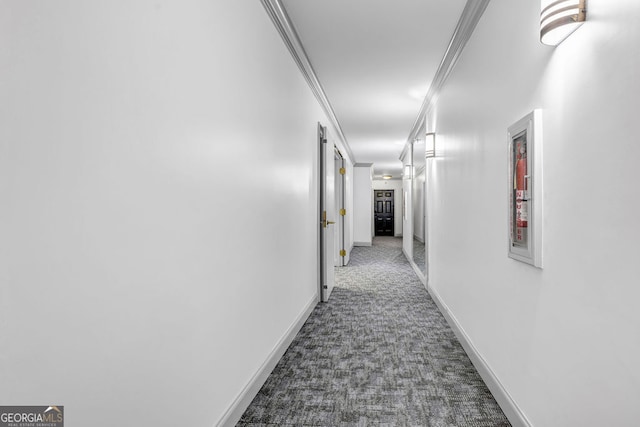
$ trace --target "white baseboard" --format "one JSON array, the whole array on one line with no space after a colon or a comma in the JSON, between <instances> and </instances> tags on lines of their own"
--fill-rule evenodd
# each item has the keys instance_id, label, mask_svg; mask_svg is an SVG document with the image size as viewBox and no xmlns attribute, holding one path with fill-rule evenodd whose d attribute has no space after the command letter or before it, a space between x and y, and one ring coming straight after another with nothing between
<instances>
[{"instance_id":1,"label":"white baseboard","mask_svg":"<svg viewBox=\"0 0 640 427\"><path fill-rule=\"evenodd\" d=\"M471 360L474 366L484 381L508 419L514 427L531 427L532 425L500 381L486 361L478 351L460 324L444 302L436 290L431 286L427 286L427 290L432 297Z\"/></svg>"},{"instance_id":2,"label":"white baseboard","mask_svg":"<svg viewBox=\"0 0 640 427\"><path fill-rule=\"evenodd\" d=\"M305 306L305 308L276 345L258 371L253 376L236 398L232 404L215 425L217 427L228 427L235 426L242 416L286 351L308 318L318 302L318 297L316 294L313 299Z\"/></svg>"},{"instance_id":3,"label":"white baseboard","mask_svg":"<svg viewBox=\"0 0 640 427\"><path fill-rule=\"evenodd\" d=\"M372 242L354 242L354 246L372 246Z\"/></svg>"}]
</instances>

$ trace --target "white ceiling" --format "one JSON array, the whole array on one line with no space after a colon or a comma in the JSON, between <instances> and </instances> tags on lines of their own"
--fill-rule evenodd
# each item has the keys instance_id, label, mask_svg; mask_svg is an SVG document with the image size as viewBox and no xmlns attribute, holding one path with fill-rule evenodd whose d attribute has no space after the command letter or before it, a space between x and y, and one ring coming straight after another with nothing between
<instances>
[{"instance_id":1,"label":"white ceiling","mask_svg":"<svg viewBox=\"0 0 640 427\"><path fill-rule=\"evenodd\" d=\"M399 158L417 117L425 95L440 63L465 5L465 0L283 0L283 4L293 24L338 119L357 163L374 163L374 175L389 174L399 178L402 170Z\"/></svg>"}]
</instances>

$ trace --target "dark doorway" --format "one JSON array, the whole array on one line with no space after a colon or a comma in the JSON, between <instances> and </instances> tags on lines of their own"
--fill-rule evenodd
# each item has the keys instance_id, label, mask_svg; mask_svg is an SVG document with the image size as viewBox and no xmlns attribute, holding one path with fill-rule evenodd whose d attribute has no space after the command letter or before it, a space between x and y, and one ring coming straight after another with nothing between
<instances>
[{"instance_id":1,"label":"dark doorway","mask_svg":"<svg viewBox=\"0 0 640 427\"><path fill-rule=\"evenodd\" d=\"M375 234L377 236L394 236L394 190L374 190L374 212Z\"/></svg>"}]
</instances>

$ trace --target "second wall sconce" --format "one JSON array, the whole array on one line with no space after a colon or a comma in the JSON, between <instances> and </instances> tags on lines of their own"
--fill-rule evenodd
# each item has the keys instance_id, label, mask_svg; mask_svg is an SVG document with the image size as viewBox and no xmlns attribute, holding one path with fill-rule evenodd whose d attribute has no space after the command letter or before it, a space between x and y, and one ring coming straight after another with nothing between
<instances>
[{"instance_id":1,"label":"second wall sconce","mask_svg":"<svg viewBox=\"0 0 640 427\"><path fill-rule=\"evenodd\" d=\"M405 179L411 179L412 177L412 166L409 164L408 164L404 166L403 177Z\"/></svg>"},{"instance_id":2,"label":"second wall sconce","mask_svg":"<svg viewBox=\"0 0 640 427\"><path fill-rule=\"evenodd\" d=\"M435 141L435 133L427 133L426 136L425 157L428 158L432 158L436 156Z\"/></svg>"}]
</instances>

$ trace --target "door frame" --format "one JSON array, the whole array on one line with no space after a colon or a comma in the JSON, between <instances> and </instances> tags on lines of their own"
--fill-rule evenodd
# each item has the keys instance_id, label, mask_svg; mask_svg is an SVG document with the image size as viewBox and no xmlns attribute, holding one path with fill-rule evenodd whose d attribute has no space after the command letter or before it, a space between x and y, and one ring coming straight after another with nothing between
<instances>
[{"instance_id":1,"label":"door frame","mask_svg":"<svg viewBox=\"0 0 640 427\"><path fill-rule=\"evenodd\" d=\"M391 227L392 227L391 232L391 236L394 237L396 232L395 219L396 219L395 214L395 189L390 189L378 190L374 189L372 195L373 193L373 212L374 216L373 221L374 227L374 236L378 236L377 232L376 211L376 191L391 191L392 214ZM386 197L388 196L383 196Z\"/></svg>"},{"instance_id":2,"label":"door frame","mask_svg":"<svg viewBox=\"0 0 640 427\"><path fill-rule=\"evenodd\" d=\"M346 210L345 185L346 172L344 158L338 148L335 146L335 191L337 227L337 235L336 242L338 251L335 255L336 259L335 267L340 267L345 266L347 262L347 251L345 245L345 226ZM343 254L339 253L344 250Z\"/></svg>"},{"instance_id":3,"label":"door frame","mask_svg":"<svg viewBox=\"0 0 640 427\"><path fill-rule=\"evenodd\" d=\"M318 121L318 180L319 184L318 205L318 242L319 254L318 258L319 282L319 301L324 302L328 301L335 283L334 269L335 257L335 231L333 227L336 218L335 199L335 144L328 140L327 128Z\"/></svg>"}]
</instances>

